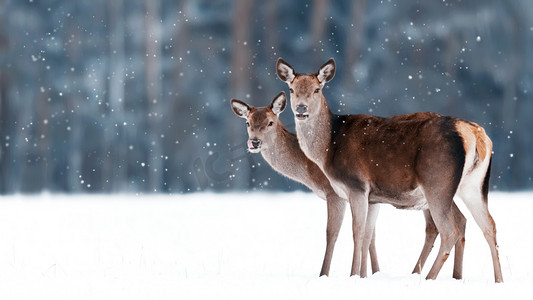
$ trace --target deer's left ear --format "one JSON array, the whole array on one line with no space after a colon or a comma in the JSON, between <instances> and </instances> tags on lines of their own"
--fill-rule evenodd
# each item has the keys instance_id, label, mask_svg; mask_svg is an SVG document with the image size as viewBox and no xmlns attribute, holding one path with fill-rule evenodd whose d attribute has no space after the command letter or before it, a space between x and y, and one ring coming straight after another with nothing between
<instances>
[{"instance_id":1,"label":"deer's left ear","mask_svg":"<svg viewBox=\"0 0 533 300\"><path fill-rule=\"evenodd\" d=\"M321 84L323 85L334 77L335 71L335 63L333 58L330 58L325 64L321 66L318 72L317 77Z\"/></svg>"},{"instance_id":2,"label":"deer's left ear","mask_svg":"<svg viewBox=\"0 0 533 300\"><path fill-rule=\"evenodd\" d=\"M270 107L275 114L278 115L285 109L286 105L286 96L284 92L281 92L275 97L270 106Z\"/></svg>"}]
</instances>

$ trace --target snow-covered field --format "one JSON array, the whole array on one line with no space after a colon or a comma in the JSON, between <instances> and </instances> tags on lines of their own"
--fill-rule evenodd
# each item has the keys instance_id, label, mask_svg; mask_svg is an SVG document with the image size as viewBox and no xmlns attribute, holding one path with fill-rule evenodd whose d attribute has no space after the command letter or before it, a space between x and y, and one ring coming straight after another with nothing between
<instances>
[{"instance_id":1,"label":"snow-covered field","mask_svg":"<svg viewBox=\"0 0 533 300\"><path fill-rule=\"evenodd\" d=\"M382 272L365 279L349 277L352 247L348 213L334 254L331 277L318 277L325 247L326 204L314 195L303 193L265 193L219 194L200 193L189 195L152 195L128 196L122 195L80 196L58 195L12 196L0 197L0 299L359 299L481 299L533 299L533 259L533 193L492 193L488 204L497 225L504 284L494 284L489 250L481 232L467 211L462 210L468 218L463 280L458 281L451 278L453 255L446 263L437 280L425 281L423 276L410 274L423 244L424 224L422 213L417 211L400 211L383 204L377 224L377 247ZM436 252L435 248L424 270L427 274Z\"/></svg>"}]
</instances>

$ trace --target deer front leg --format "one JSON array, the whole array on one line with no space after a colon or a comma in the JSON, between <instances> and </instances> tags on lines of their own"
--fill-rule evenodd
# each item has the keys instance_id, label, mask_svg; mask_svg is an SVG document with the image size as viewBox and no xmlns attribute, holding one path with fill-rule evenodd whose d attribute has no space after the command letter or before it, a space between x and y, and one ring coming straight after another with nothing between
<instances>
[{"instance_id":1,"label":"deer front leg","mask_svg":"<svg viewBox=\"0 0 533 300\"><path fill-rule=\"evenodd\" d=\"M345 212L346 206L346 201L343 199L335 195L327 198L327 210L328 216L326 232L326 250L320 274L320 276L329 276L330 267L335 244L340 230Z\"/></svg>"},{"instance_id":2,"label":"deer front leg","mask_svg":"<svg viewBox=\"0 0 533 300\"><path fill-rule=\"evenodd\" d=\"M352 228L353 234L354 248L351 272L351 276L355 275L360 276L361 274L361 256L363 248L363 244L365 231L368 208L368 193L360 192L359 191L350 193L349 198L349 202L351 210L352 216Z\"/></svg>"},{"instance_id":3,"label":"deer front leg","mask_svg":"<svg viewBox=\"0 0 533 300\"><path fill-rule=\"evenodd\" d=\"M372 269L373 273L379 271L379 266L377 260L377 256L375 246L374 244L375 240L374 233L375 235L375 225L379 211L379 204L369 204L368 209L367 218L365 228L365 233L364 235L361 262L361 268L360 277L367 277L367 264L369 251L372 264ZM370 245L372 245L373 251L370 251ZM377 270L374 269L377 268Z\"/></svg>"}]
</instances>

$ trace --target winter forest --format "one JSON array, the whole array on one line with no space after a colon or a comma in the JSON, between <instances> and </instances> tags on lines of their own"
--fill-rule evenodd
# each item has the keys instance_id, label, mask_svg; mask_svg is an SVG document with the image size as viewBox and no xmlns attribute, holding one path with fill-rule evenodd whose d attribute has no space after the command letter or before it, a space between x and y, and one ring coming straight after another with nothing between
<instances>
[{"instance_id":1,"label":"winter forest","mask_svg":"<svg viewBox=\"0 0 533 300\"><path fill-rule=\"evenodd\" d=\"M183 193L202 191L270 191L307 190L302 186L276 173L260 156L246 152L246 125L231 110L229 100L236 98L255 106L267 106L280 91L287 91L287 86L276 77L275 63L280 56L298 70L313 73L331 57L337 62L337 73L324 92L331 108L335 113L391 115L428 111L462 118L482 125L495 144L490 189L498 191L513 191L533 188L533 2L529 0L441 0L437 1L401 0L310 0L306 1L106 0L76 1L48 0L0 1L0 194L37 193L45 191L67 193L152 192ZM280 115L284 124L294 132L293 113L288 109Z\"/></svg>"}]
</instances>

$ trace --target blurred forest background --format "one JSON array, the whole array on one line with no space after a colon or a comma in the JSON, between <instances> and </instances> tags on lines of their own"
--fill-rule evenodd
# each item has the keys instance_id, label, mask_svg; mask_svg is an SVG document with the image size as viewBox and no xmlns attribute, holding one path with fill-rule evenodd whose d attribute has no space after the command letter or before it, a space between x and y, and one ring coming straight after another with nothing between
<instances>
[{"instance_id":1,"label":"blurred forest background","mask_svg":"<svg viewBox=\"0 0 533 300\"><path fill-rule=\"evenodd\" d=\"M246 133L244 121L233 114L228 102L233 97L257 106L266 106L279 91L288 89L275 75L275 60L281 56L300 72L315 72L331 56L337 61L337 73L325 91L331 109L338 113L368 113L386 116L422 111L430 111L460 117L483 125L495 144L491 182L492 190L533 189L533 0L445 0L433 1L411 0L317 0L299 1L219 0L77 0L0 0L0 193L39 192L160 192L181 193L207 190L214 191L291 190L305 188L277 174L258 155L246 152ZM284 124L294 132L293 114L289 109L281 114Z\"/></svg>"}]
</instances>

